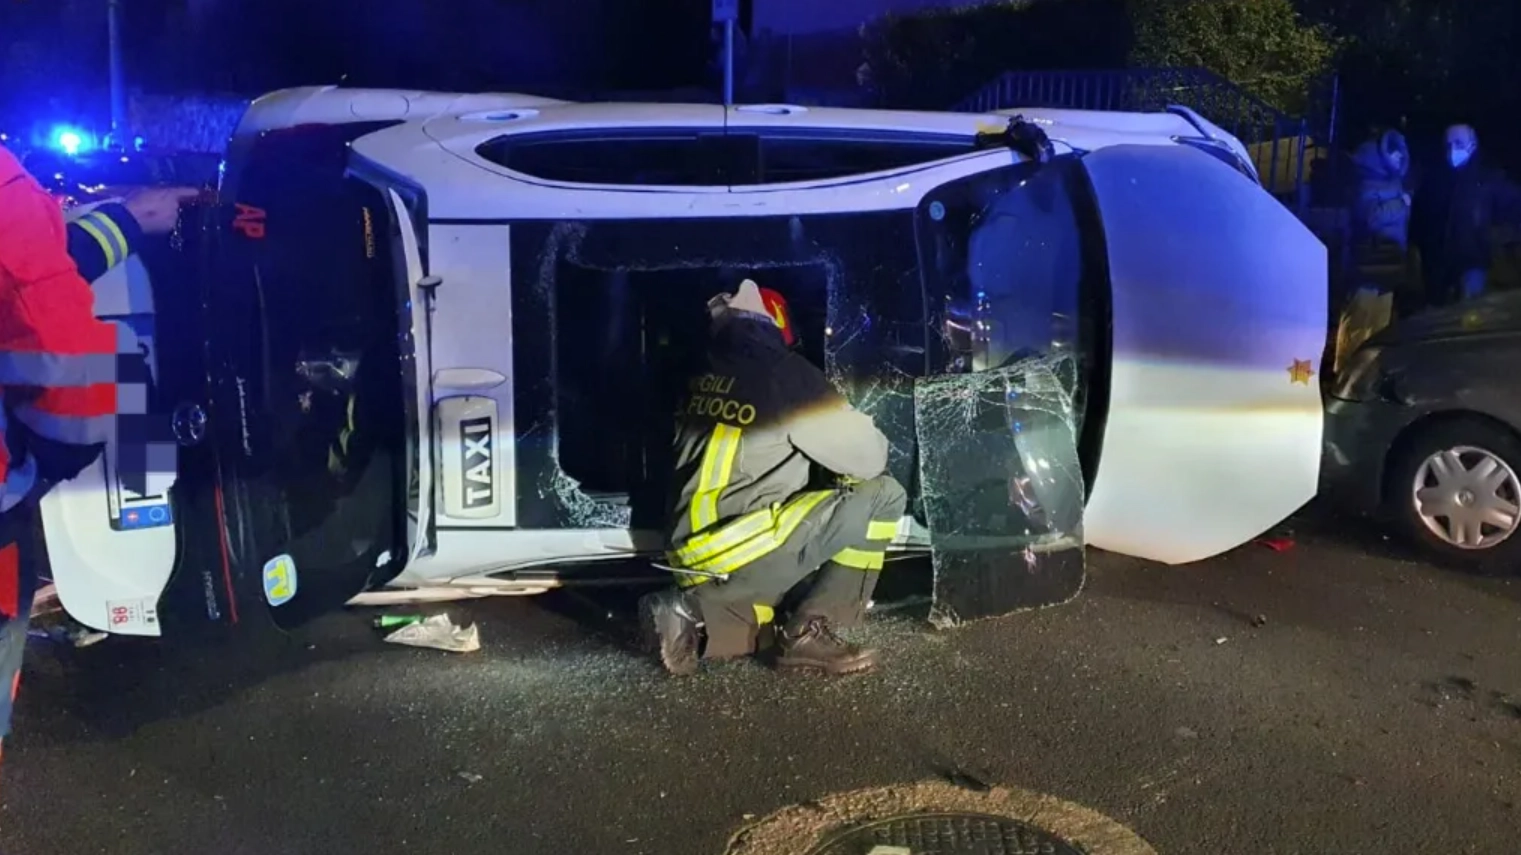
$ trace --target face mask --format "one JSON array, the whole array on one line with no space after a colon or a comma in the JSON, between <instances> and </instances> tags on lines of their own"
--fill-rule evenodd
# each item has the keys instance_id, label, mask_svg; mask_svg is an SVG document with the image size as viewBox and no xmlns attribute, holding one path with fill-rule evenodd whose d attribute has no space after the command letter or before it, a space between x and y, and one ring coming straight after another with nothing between
<instances>
[{"instance_id":1,"label":"face mask","mask_svg":"<svg viewBox=\"0 0 1521 855\"><path fill-rule=\"evenodd\" d=\"M1470 159L1471 153L1469 150L1458 147L1452 147L1449 152L1449 158L1451 165L1455 168L1463 166Z\"/></svg>"}]
</instances>

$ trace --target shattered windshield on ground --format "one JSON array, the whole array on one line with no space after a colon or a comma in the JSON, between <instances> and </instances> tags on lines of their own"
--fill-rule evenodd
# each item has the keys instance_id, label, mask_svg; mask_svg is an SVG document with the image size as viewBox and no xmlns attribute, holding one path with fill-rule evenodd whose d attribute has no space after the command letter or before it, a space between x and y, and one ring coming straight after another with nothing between
<instances>
[{"instance_id":1,"label":"shattered windshield on ground","mask_svg":"<svg viewBox=\"0 0 1521 855\"><path fill-rule=\"evenodd\" d=\"M1088 366L1080 289L1085 267L1061 164L1047 166L1050 175L1022 163L946 183L913 210L745 218L527 222L512 225L517 499L517 525L527 528L664 530L668 505L672 415L686 379L700 370L707 336L707 300L749 278L787 298L802 350L890 439L889 470L916 498L911 509L928 529L936 576L937 620L948 623L1066 600L1081 586L1082 469L1078 449Z\"/></svg>"}]
</instances>

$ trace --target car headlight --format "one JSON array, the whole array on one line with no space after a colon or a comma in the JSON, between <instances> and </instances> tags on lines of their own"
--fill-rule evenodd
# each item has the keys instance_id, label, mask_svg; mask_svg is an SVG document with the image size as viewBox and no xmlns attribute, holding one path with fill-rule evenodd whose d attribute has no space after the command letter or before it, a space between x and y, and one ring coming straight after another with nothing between
<instances>
[{"instance_id":1,"label":"car headlight","mask_svg":"<svg viewBox=\"0 0 1521 855\"><path fill-rule=\"evenodd\" d=\"M1365 346L1356 351L1351 357L1337 378L1332 394L1336 398L1352 401L1364 401L1375 397L1381 375L1380 362L1382 348L1375 346Z\"/></svg>"}]
</instances>

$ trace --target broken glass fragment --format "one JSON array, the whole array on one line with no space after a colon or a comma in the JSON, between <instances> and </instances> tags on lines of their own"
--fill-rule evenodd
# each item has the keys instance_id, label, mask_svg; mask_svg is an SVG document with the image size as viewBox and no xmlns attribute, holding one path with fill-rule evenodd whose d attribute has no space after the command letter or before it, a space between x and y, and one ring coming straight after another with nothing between
<instances>
[{"instance_id":1,"label":"broken glass fragment","mask_svg":"<svg viewBox=\"0 0 1521 855\"><path fill-rule=\"evenodd\" d=\"M1079 459L1073 394L1077 373L1071 355L1027 357L995 370L927 378L915 384L914 398L919 449L919 483L930 539L934 579L933 624L948 628L969 620L1063 603L1079 593L1085 577L1082 528L1084 485Z\"/></svg>"}]
</instances>

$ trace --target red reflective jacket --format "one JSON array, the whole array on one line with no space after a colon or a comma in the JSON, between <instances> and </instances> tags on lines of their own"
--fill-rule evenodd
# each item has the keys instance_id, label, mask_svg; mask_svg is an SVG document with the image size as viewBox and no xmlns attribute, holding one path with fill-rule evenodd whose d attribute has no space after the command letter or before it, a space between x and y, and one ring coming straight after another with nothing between
<instances>
[{"instance_id":1,"label":"red reflective jacket","mask_svg":"<svg viewBox=\"0 0 1521 855\"><path fill-rule=\"evenodd\" d=\"M19 420L38 441L78 447L100 445L110 436L117 411L117 354L131 352L133 335L123 327L93 318L93 294L68 251L67 232L59 206L5 149L0 147L0 392L5 404L0 410L0 512L14 504L33 483L34 473L23 470L22 459L12 460L16 443L5 443L6 418Z\"/></svg>"}]
</instances>

